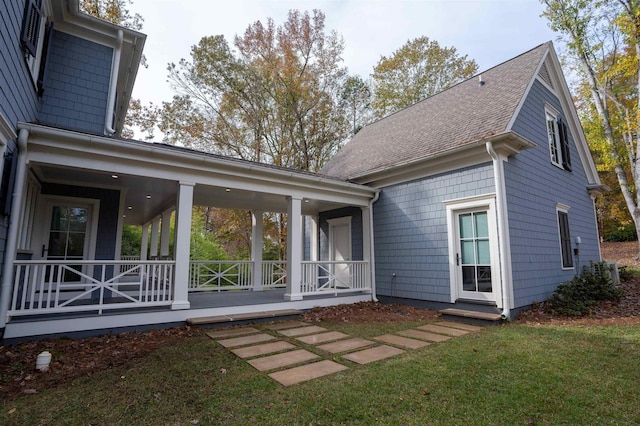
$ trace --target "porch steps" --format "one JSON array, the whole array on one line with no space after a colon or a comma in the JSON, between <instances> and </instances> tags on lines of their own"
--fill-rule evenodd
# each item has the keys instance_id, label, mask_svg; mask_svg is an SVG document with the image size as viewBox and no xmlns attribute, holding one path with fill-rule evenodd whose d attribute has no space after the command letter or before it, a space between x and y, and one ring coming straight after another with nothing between
<instances>
[{"instance_id":1,"label":"porch steps","mask_svg":"<svg viewBox=\"0 0 640 426\"><path fill-rule=\"evenodd\" d=\"M496 325L502 322L501 315L497 313L481 312L476 311L452 308L448 308L439 311L443 319L456 322L457 321L462 323L482 325Z\"/></svg>"},{"instance_id":2,"label":"porch steps","mask_svg":"<svg viewBox=\"0 0 640 426\"><path fill-rule=\"evenodd\" d=\"M237 314L202 317L189 318L186 320L189 325L196 326L200 326L225 323L246 322L265 320L271 321L275 319L280 319L288 317L300 316L303 311L292 309L286 309L284 310L265 311Z\"/></svg>"}]
</instances>

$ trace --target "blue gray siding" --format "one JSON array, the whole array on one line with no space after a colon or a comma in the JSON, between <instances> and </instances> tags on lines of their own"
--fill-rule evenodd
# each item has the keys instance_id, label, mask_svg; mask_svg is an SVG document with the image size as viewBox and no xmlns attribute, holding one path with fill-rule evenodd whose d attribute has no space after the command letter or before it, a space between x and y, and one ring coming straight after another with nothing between
<instances>
[{"instance_id":1,"label":"blue gray siding","mask_svg":"<svg viewBox=\"0 0 640 426\"><path fill-rule=\"evenodd\" d=\"M89 41L58 31L54 31L44 81L44 92L42 98L39 119L43 123L58 127L102 135L104 131L105 118L113 52L112 48Z\"/></svg>"},{"instance_id":2,"label":"blue gray siding","mask_svg":"<svg viewBox=\"0 0 640 426\"><path fill-rule=\"evenodd\" d=\"M97 237L95 255L95 259L114 259L116 248L117 226L119 218L119 214L120 192L116 190L73 186L56 184L44 184L42 188L42 194L85 198L100 200L99 221L97 231Z\"/></svg>"},{"instance_id":3,"label":"blue gray siding","mask_svg":"<svg viewBox=\"0 0 640 426\"><path fill-rule=\"evenodd\" d=\"M557 97L536 80L513 126L513 130L537 144L536 148L527 150L509 159L505 166L505 174L511 245L515 307L525 306L547 299L560 283L570 280L579 269L578 265L588 265L589 260L599 260L599 246L594 206L586 188L587 178L571 135L571 148L572 172L563 170L551 164L546 130L545 101L561 112L563 111ZM581 236L580 257L574 258L575 270L562 270L556 208L558 202L570 207L568 214L572 241Z\"/></svg>"},{"instance_id":4,"label":"blue gray siding","mask_svg":"<svg viewBox=\"0 0 640 426\"><path fill-rule=\"evenodd\" d=\"M450 302L449 260L446 209L443 201L495 192L492 163L480 165L384 188L381 191L379 200L374 204L374 233L377 293L382 296L387 296L441 302ZM392 280L392 273L396 273L396 278Z\"/></svg>"},{"instance_id":5,"label":"blue gray siding","mask_svg":"<svg viewBox=\"0 0 640 426\"><path fill-rule=\"evenodd\" d=\"M320 213L319 218L319 231L320 235L319 242L319 260L329 260L329 224L326 220L344 217L351 217L351 238L352 260L363 260L363 236L362 213L361 208L352 207L347 207Z\"/></svg>"},{"instance_id":6,"label":"blue gray siding","mask_svg":"<svg viewBox=\"0 0 640 426\"><path fill-rule=\"evenodd\" d=\"M24 58L20 43L20 34L23 14L25 6L25 0L5 0L0 3L0 15L2 22L0 29L0 110L11 124L15 126L18 121L32 121L36 118L37 108L37 95L36 90Z\"/></svg>"}]
</instances>

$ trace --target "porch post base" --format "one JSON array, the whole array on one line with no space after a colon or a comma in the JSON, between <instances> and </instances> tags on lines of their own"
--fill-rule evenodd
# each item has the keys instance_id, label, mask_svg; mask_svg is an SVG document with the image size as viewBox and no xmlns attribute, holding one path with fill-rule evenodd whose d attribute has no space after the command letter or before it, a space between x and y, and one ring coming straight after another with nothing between
<instances>
[{"instance_id":1,"label":"porch post base","mask_svg":"<svg viewBox=\"0 0 640 426\"><path fill-rule=\"evenodd\" d=\"M190 309L190 303L187 299L186 301L174 301L171 305L171 310L179 310Z\"/></svg>"},{"instance_id":2,"label":"porch post base","mask_svg":"<svg viewBox=\"0 0 640 426\"><path fill-rule=\"evenodd\" d=\"M285 293L284 298L285 300L294 301L298 301L303 300L303 298L302 294L298 293Z\"/></svg>"},{"instance_id":3,"label":"porch post base","mask_svg":"<svg viewBox=\"0 0 640 426\"><path fill-rule=\"evenodd\" d=\"M264 289L265 288L261 285L257 286L255 286L251 289L254 291L263 291Z\"/></svg>"}]
</instances>

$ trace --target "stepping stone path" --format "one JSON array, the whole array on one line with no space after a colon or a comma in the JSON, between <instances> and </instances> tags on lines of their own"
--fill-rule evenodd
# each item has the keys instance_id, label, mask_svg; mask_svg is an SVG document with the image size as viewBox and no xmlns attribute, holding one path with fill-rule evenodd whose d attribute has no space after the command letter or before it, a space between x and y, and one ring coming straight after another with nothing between
<instances>
[{"instance_id":1,"label":"stepping stone path","mask_svg":"<svg viewBox=\"0 0 640 426\"><path fill-rule=\"evenodd\" d=\"M375 337L370 340L352 336L300 321L287 321L262 326L225 329L207 333L207 335L261 372L269 372L268 376L285 386L288 386L346 370L350 362L364 365L402 354L409 350L414 350L481 330L482 327L447 321L442 321ZM305 345L304 349L296 345ZM345 365L335 361L346 362Z\"/></svg>"}]
</instances>

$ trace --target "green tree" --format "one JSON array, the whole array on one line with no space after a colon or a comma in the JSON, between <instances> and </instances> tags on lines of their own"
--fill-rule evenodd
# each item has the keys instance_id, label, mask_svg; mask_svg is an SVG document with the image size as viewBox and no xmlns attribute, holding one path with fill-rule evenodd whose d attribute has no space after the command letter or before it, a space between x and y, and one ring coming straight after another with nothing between
<instances>
[{"instance_id":1,"label":"green tree","mask_svg":"<svg viewBox=\"0 0 640 426\"><path fill-rule=\"evenodd\" d=\"M344 108L346 116L351 124L352 132L353 136L365 125L372 119L371 99L372 95L370 85L359 76L355 75L347 78L345 81L341 91L340 102L341 107Z\"/></svg>"},{"instance_id":2,"label":"green tree","mask_svg":"<svg viewBox=\"0 0 640 426\"><path fill-rule=\"evenodd\" d=\"M636 234L640 235L640 119L638 97L640 90L640 77L638 63L640 59L640 8L637 0L541 0L545 7L543 14L548 20L551 28L562 35L567 45L567 55L574 61L582 79L583 97L583 117L599 126L591 132L590 145L597 155L601 169L614 171L615 175L627 208L635 225Z\"/></svg>"},{"instance_id":3,"label":"green tree","mask_svg":"<svg viewBox=\"0 0 640 426\"><path fill-rule=\"evenodd\" d=\"M374 93L372 104L375 114L379 118L416 103L421 100L440 92L457 83L474 75L478 67L475 61L467 59L467 55L461 56L454 47L449 48L440 46L437 42L423 36L409 41L389 57L382 56L374 69L373 75Z\"/></svg>"}]
</instances>

